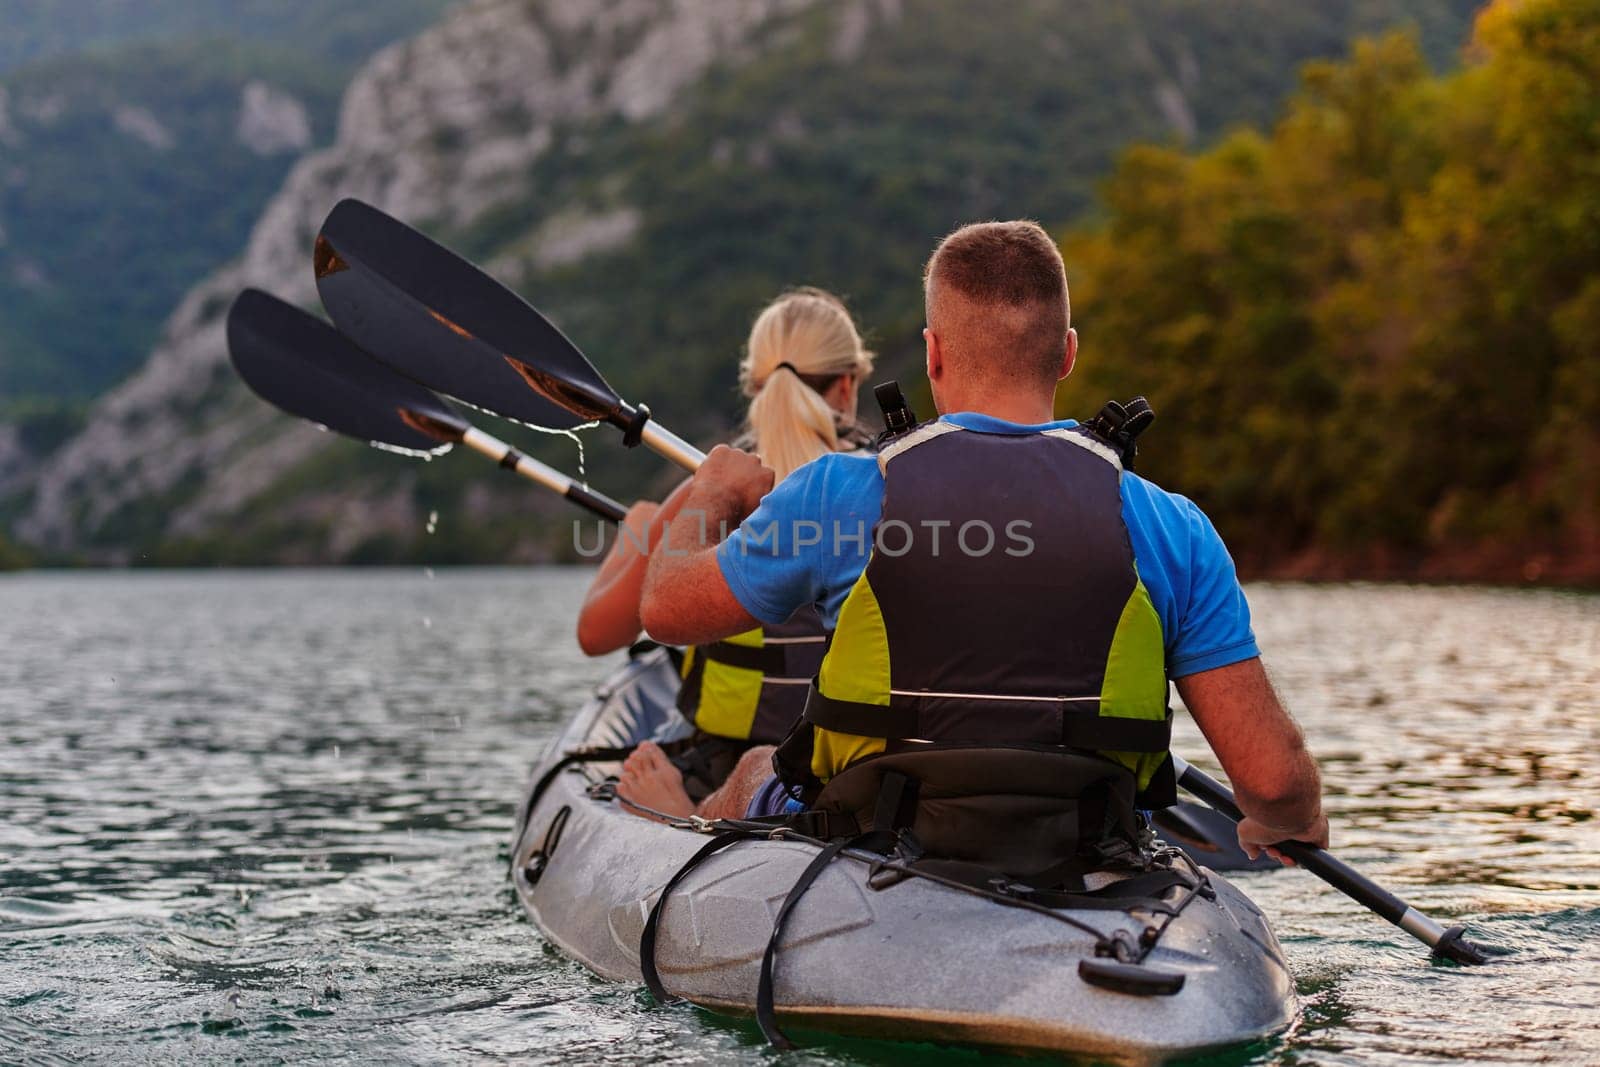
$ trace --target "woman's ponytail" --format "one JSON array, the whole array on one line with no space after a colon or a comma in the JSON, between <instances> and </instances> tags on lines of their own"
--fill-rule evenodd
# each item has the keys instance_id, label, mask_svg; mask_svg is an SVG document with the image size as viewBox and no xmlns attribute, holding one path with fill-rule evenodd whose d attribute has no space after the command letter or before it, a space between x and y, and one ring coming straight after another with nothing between
<instances>
[{"instance_id":1,"label":"woman's ponytail","mask_svg":"<svg viewBox=\"0 0 1600 1067\"><path fill-rule=\"evenodd\" d=\"M766 465L773 469L779 481L795 469L837 448L837 430L835 414L823 398L794 371L779 368L769 375L750 403L747 420L755 438L756 451Z\"/></svg>"},{"instance_id":2,"label":"woman's ponytail","mask_svg":"<svg viewBox=\"0 0 1600 1067\"><path fill-rule=\"evenodd\" d=\"M859 380L870 373L872 362L844 305L836 297L818 289L804 288L786 293L764 309L753 325L741 371L741 384L751 400L747 417L758 455L780 480L799 467L838 448L842 414L831 408L820 392L840 376L850 373Z\"/></svg>"}]
</instances>

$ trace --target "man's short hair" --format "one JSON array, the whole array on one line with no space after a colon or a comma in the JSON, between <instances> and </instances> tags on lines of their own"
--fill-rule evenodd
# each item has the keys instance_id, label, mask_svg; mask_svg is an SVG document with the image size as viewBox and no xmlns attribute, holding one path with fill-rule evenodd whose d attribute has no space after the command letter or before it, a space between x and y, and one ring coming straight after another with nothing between
<instances>
[{"instance_id":1,"label":"man's short hair","mask_svg":"<svg viewBox=\"0 0 1600 1067\"><path fill-rule=\"evenodd\" d=\"M944 238L928 261L924 273L927 324L944 342L951 358L973 373L1018 381L1057 380L1070 323L1070 303L1063 262L1054 242L1036 221L1021 220L967 224Z\"/></svg>"}]
</instances>

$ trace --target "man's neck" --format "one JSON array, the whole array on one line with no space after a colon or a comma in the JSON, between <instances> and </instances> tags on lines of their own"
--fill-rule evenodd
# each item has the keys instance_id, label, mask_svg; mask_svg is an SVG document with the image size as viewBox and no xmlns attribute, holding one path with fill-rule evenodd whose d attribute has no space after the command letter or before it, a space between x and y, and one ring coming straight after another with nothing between
<instances>
[{"instance_id":1,"label":"man's neck","mask_svg":"<svg viewBox=\"0 0 1600 1067\"><path fill-rule=\"evenodd\" d=\"M1055 421L1053 392L1050 397L1032 396L1000 396L955 398L948 406L940 405L940 414L970 412L1021 425L1036 425Z\"/></svg>"}]
</instances>

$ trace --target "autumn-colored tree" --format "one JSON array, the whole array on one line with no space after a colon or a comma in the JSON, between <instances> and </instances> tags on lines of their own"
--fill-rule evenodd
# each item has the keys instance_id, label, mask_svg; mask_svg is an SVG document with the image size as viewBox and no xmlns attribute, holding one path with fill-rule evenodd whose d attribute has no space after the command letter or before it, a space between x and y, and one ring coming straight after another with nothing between
<instances>
[{"instance_id":1,"label":"autumn-colored tree","mask_svg":"<svg viewBox=\"0 0 1600 1067\"><path fill-rule=\"evenodd\" d=\"M1084 371L1063 394L1063 410L1082 410L1103 396L1146 392L1161 417L1145 457L1152 476L1201 500L1248 562L1304 571L1600 580L1600 0L1500 0L1481 13L1463 70L1432 78L1413 40L1404 34L1358 43L1347 62L1310 64L1299 92L1270 136L1244 129L1201 155L1143 146L1127 152L1104 188L1105 220L1064 240L1085 350Z\"/></svg>"}]
</instances>

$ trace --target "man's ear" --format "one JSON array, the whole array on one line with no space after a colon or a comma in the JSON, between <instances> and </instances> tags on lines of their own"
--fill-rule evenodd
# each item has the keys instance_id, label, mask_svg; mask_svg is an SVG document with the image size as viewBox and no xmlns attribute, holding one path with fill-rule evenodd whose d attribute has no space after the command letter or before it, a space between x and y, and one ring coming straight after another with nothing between
<instances>
[{"instance_id":1,"label":"man's ear","mask_svg":"<svg viewBox=\"0 0 1600 1067\"><path fill-rule=\"evenodd\" d=\"M1078 350L1078 339L1075 329L1068 328L1061 367L1057 380L1065 380L1071 373L1074 367Z\"/></svg>"},{"instance_id":2,"label":"man's ear","mask_svg":"<svg viewBox=\"0 0 1600 1067\"><path fill-rule=\"evenodd\" d=\"M926 328L922 331L926 348L926 374L930 382L937 381L942 376L943 364L943 357L942 350L938 336L930 328Z\"/></svg>"}]
</instances>

